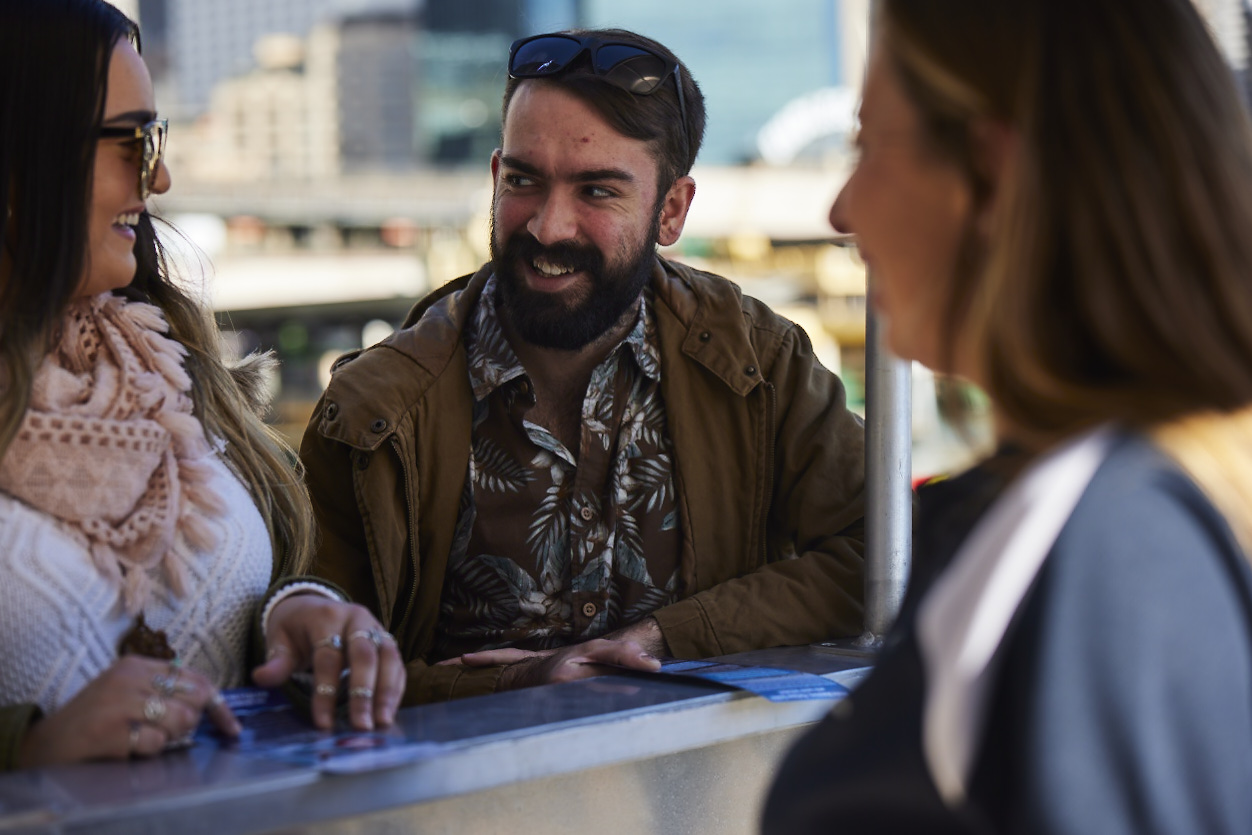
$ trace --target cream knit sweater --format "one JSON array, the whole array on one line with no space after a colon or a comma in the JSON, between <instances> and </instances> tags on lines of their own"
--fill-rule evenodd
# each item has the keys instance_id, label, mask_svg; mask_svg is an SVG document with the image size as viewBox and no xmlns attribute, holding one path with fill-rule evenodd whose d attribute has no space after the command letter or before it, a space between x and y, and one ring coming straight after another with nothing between
<instances>
[{"instance_id":1,"label":"cream knit sweater","mask_svg":"<svg viewBox=\"0 0 1252 835\"><path fill-rule=\"evenodd\" d=\"M0 704L36 703L47 713L57 710L115 661L118 642L135 620L124 612L119 585L109 582L94 565L86 547L57 520L0 491ZM246 489L217 456L211 456L212 488L226 501L226 513L205 520L217 533L217 547L205 554L189 547L180 534L176 543L189 570L185 597L175 597L158 569L150 573L155 589L143 609L149 627L165 630L173 648L189 667L199 670L220 687L238 686L246 680L245 660L251 620L271 578L272 550L266 525Z\"/></svg>"}]
</instances>

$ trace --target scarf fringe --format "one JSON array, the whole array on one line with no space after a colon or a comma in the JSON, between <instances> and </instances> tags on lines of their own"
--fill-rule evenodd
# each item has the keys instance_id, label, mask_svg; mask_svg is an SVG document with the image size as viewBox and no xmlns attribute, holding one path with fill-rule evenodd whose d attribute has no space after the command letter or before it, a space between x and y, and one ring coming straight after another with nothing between
<instances>
[{"instance_id":1,"label":"scarf fringe","mask_svg":"<svg viewBox=\"0 0 1252 835\"><path fill-rule=\"evenodd\" d=\"M191 380L184 367L187 349L167 336L168 327L159 308L107 294L74 303L66 314L58 345L42 362L33 380L31 404L17 437L0 464L0 488L61 521L85 541L94 565L120 592L128 614L140 612L161 579L180 597L186 593L190 558L218 547L218 533L209 521L226 513L226 501L213 489L212 450L200 421L192 414ZM134 504L118 515L119 499Z\"/></svg>"}]
</instances>

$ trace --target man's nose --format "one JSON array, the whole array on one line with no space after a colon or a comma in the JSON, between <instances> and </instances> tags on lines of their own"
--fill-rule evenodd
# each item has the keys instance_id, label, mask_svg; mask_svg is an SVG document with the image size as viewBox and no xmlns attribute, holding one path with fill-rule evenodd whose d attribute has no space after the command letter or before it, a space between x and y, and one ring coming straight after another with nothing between
<instances>
[{"instance_id":1,"label":"man's nose","mask_svg":"<svg viewBox=\"0 0 1252 835\"><path fill-rule=\"evenodd\" d=\"M546 246L565 241L576 239L578 228L576 207L572 199L558 193L549 193L541 202L527 224L527 230L541 244Z\"/></svg>"}]
</instances>

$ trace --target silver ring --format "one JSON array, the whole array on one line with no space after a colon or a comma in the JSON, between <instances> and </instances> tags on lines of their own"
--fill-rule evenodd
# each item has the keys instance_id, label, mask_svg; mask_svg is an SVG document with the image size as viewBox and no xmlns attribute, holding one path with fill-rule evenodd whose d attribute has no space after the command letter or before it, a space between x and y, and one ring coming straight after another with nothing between
<instances>
[{"instance_id":1,"label":"silver ring","mask_svg":"<svg viewBox=\"0 0 1252 835\"><path fill-rule=\"evenodd\" d=\"M342 638L340 634L336 633L319 640L314 643L314 649L326 647L337 651L341 651L343 646Z\"/></svg>"},{"instance_id":2,"label":"silver ring","mask_svg":"<svg viewBox=\"0 0 1252 835\"><path fill-rule=\"evenodd\" d=\"M128 754L132 756L136 753L142 726L139 722L131 721L130 726L128 740Z\"/></svg>"},{"instance_id":3,"label":"silver ring","mask_svg":"<svg viewBox=\"0 0 1252 835\"><path fill-rule=\"evenodd\" d=\"M145 701L144 708L144 717L149 723L156 724L166 715L166 705L162 698L158 695L152 695Z\"/></svg>"},{"instance_id":4,"label":"silver ring","mask_svg":"<svg viewBox=\"0 0 1252 835\"><path fill-rule=\"evenodd\" d=\"M189 694L195 691L195 685L189 682L180 680L177 676L166 676L158 674L152 681L153 686L161 696L168 697L178 694Z\"/></svg>"},{"instance_id":5,"label":"silver ring","mask_svg":"<svg viewBox=\"0 0 1252 835\"><path fill-rule=\"evenodd\" d=\"M208 704L214 706L219 706L225 704L225 699L221 691L215 691L208 701Z\"/></svg>"},{"instance_id":6,"label":"silver ring","mask_svg":"<svg viewBox=\"0 0 1252 835\"><path fill-rule=\"evenodd\" d=\"M372 699L374 692L372 688L361 686L356 686L349 689L348 694L350 698Z\"/></svg>"},{"instance_id":7,"label":"silver ring","mask_svg":"<svg viewBox=\"0 0 1252 835\"><path fill-rule=\"evenodd\" d=\"M314 691L316 695L327 696L334 696L338 694L338 689L336 685L324 683L318 683L315 688Z\"/></svg>"},{"instance_id":8,"label":"silver ring","mask_svg":"<svg viewBox=\"0 0 1252 835\"><path fill-rule=\"evenodd\" d=\"M372 628L367 630L357 630L350 634L348 640L365 639L370 641L376 649L381 647L384 641L384 637L385 633L377 629Z\"/></svg>"}]
</instances>

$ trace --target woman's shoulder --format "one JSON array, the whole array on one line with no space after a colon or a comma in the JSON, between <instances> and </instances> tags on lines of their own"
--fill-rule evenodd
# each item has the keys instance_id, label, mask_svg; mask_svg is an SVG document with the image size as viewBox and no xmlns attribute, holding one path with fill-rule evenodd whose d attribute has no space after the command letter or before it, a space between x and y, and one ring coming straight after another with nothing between
<instances>
[{"instance_id":1,"label":"woman's shoulder","mask_svg":"<svg viewBox=\"0 0 1252 835\"><path fill-rule=\"evenodd\" d=\"M1247 561L1229 525L1215 506L1194 481L1171 458L1141 435L1126 435L1117 439L1083 494L1057 544L1082 551L1094 548L1113 553L1139 552L1146 556L1175 554L1181 549L1199 549L1211 554L1234 559L1246 570Z\"/></svg>"}]
</instances>

